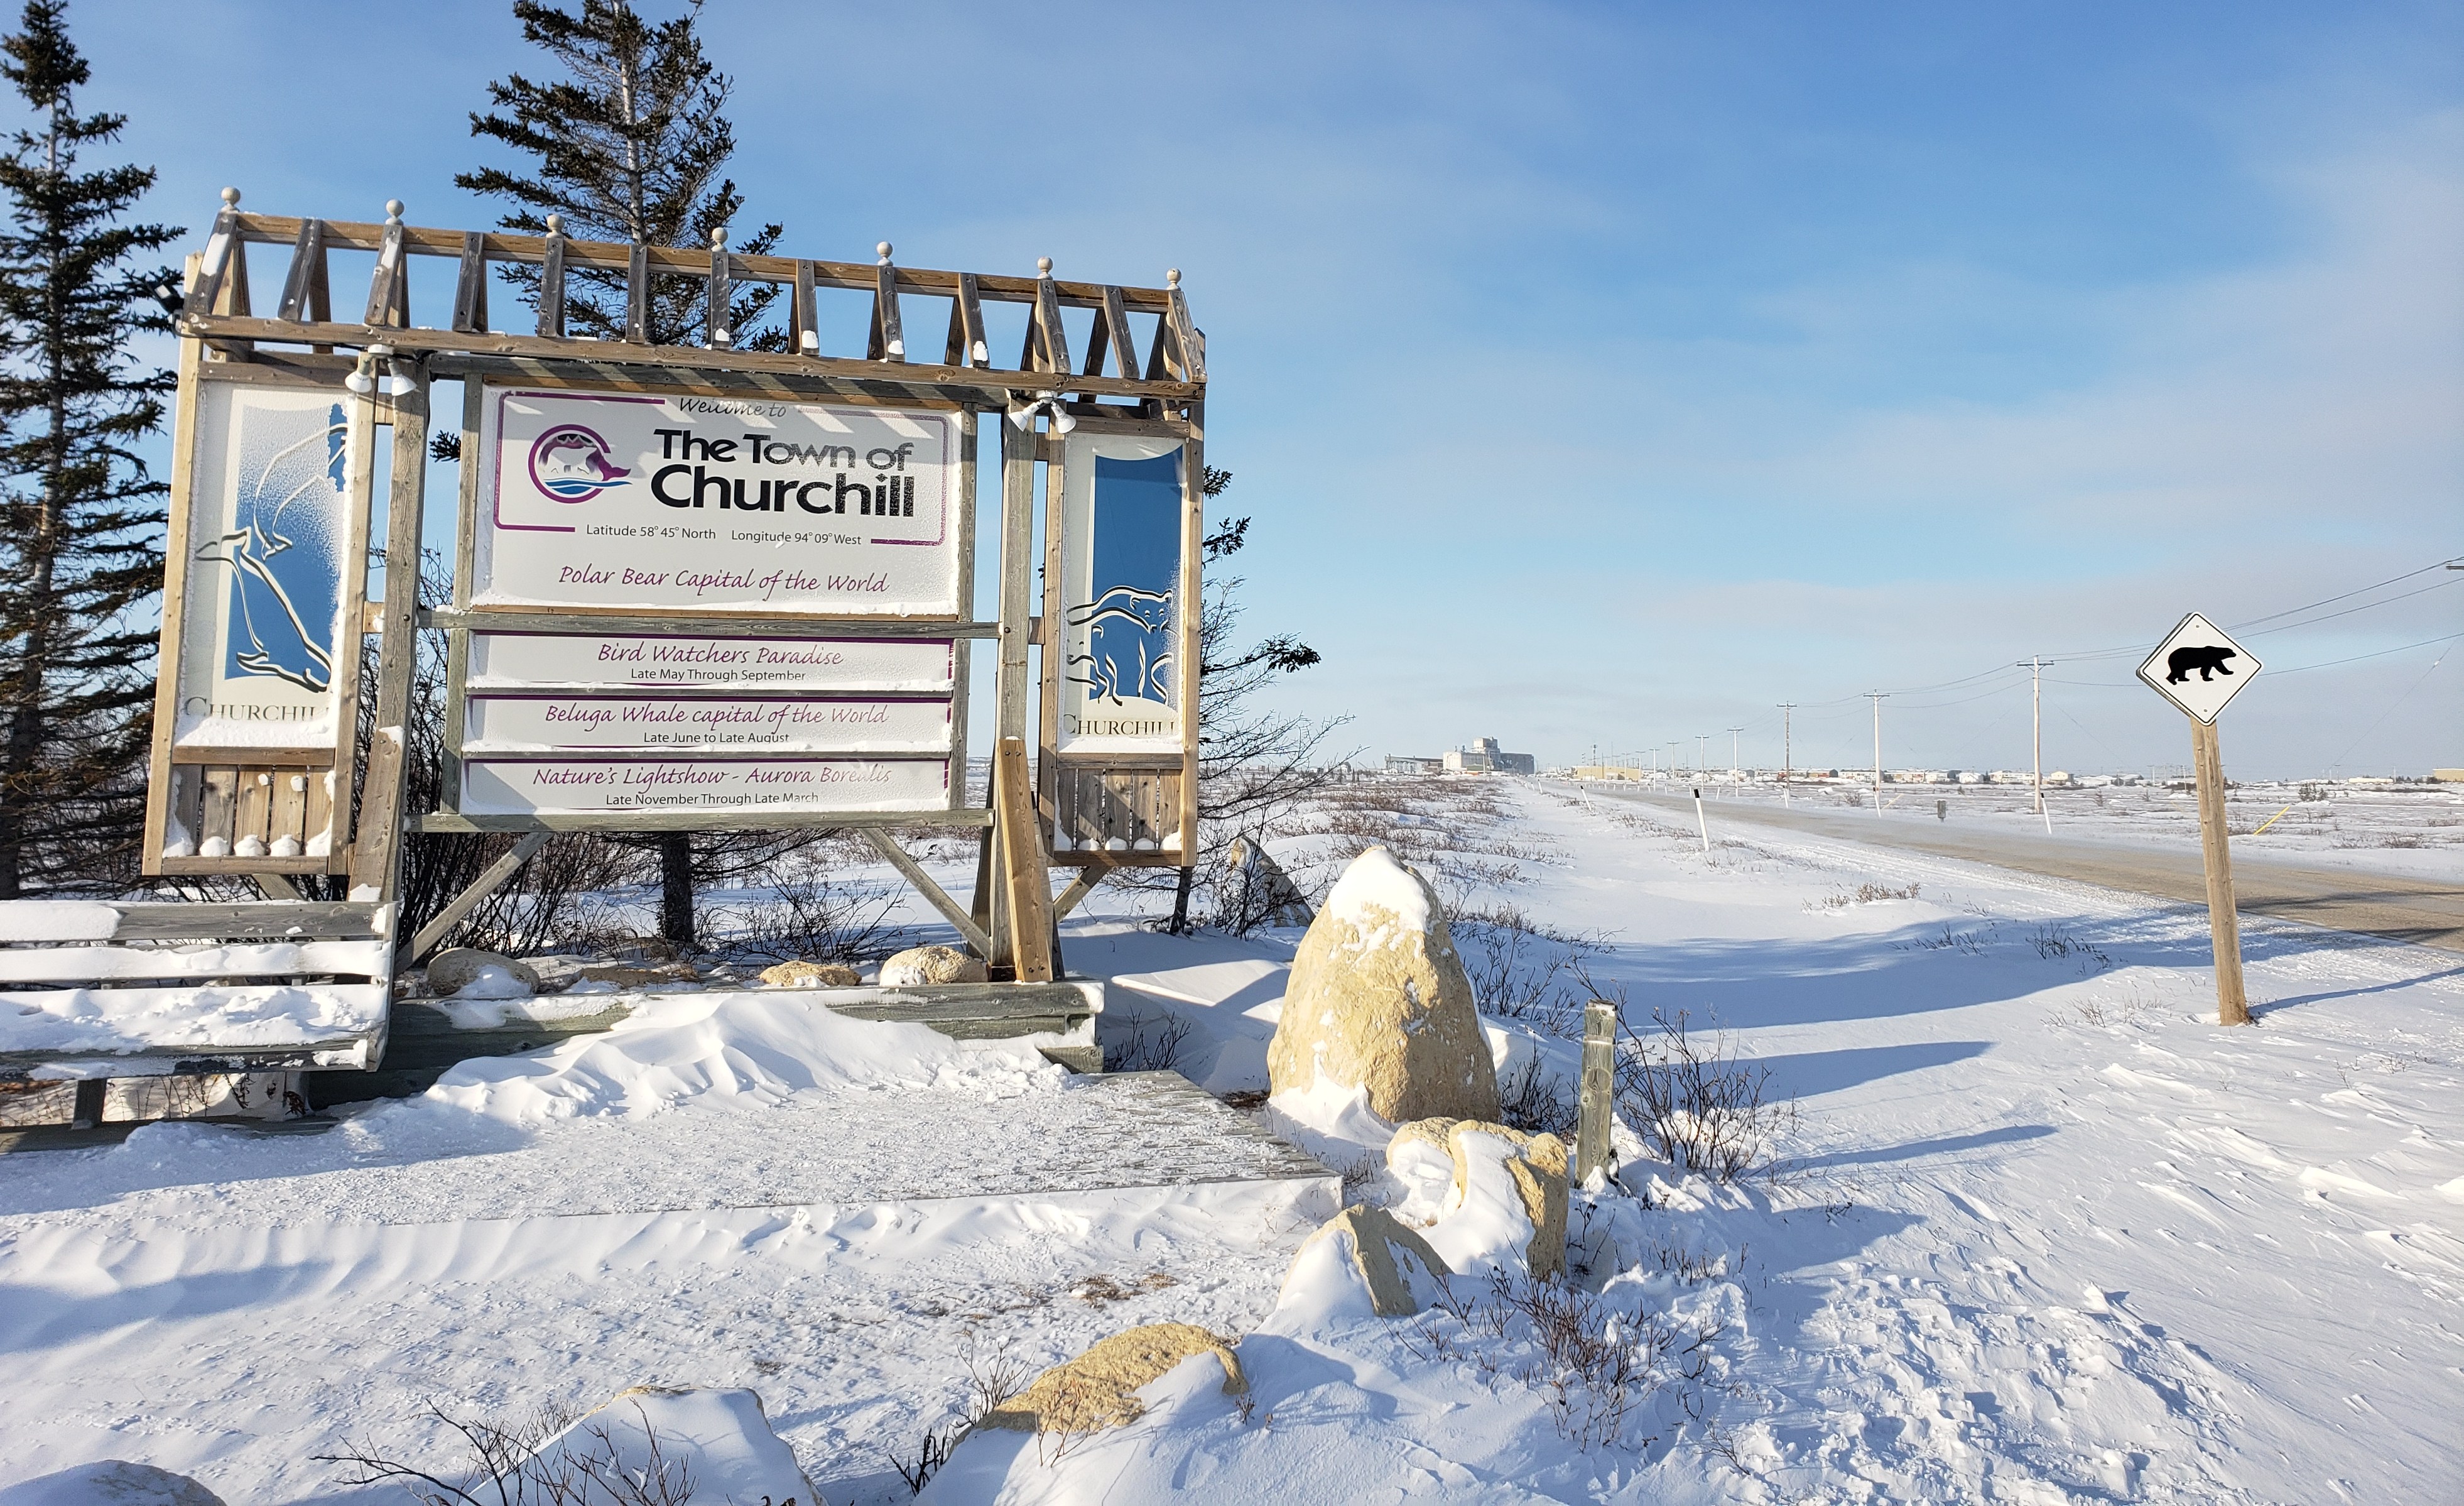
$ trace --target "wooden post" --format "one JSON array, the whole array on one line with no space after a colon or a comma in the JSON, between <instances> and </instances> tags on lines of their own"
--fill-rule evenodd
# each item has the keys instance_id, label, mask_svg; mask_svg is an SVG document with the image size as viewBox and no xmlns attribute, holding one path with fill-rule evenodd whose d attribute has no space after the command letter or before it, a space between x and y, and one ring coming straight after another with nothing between
<instances>
[{"instance_id":1,"label":"wooden post","mask_svg":"<svg viewBox=\"0 0 2464 1506\"><path fill-rule=\"evenodd\" d=\"M994 774L994 790L1011 921L1011 944L1018 982L1049 982L1054 976L1051 941L1053 929L1046 853L1038 831L1023 739L1004 736L997 745Z\"/></svg>"},{"instance_id":2,"label":"wooden post","mask_svg":"<svg viewBox=\"0 0 2464 1506\"><path fill-rule=\"evenodd\" d=\"M2250 1024L2242 972L2234 896L2230 867L2225 789L2217 728L2192 718L2196 786L2221 1026Z\"/></svg>"},{"instance_id":3,"label":"wooden post","mask_svg":"<svg viewBox=\"0 0 2464 1506\"><path fill-rule=\"evenodd\" d=\"M1614 1096L1614 1047L1619 1018L1615 1005L1595 999L1586 1006L1582 1050L1576 1155L1573 1180L1577 1187L1588 1182L1594 1170L1606 1169L1612 1161L1610 1131Z\"/></svg>"},{"instance_id":4,"label":"wooden post","mask_svg":"<svg viewBox=\"0 0 2464 1506\"><path fill-rule=\"evenodd\" d=\"M411 365L412 391L392 397L391 474L388 488L388 538L385 556L385 593L382 609L374 725L350 866L350 897L356 900L385 902L394 899L402 834L407 729L416 647L416 620L429 420L429 378L424 365ZM360 562L346 562L347 568L364 569Z\"/></svg>"}]
</instances>

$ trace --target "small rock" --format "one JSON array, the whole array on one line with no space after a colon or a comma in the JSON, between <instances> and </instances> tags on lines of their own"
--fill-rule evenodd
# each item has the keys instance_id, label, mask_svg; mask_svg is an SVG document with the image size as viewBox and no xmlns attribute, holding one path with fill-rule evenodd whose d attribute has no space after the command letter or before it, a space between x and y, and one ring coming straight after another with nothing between
<instances>
[{"instance_id":1,"label":"small rock","mask_svg":"<svg viewBox=\"0 0 2464 1506\"><path fill-rule=\"evenodd\" d=\"M794 960L765 968L759 975L760 982L767 986L786 987L847 987L861 986L861 975L853 968L841 963Z\"/></svg>"},{"instance_id":2,"label":"small rock","mask_svg":"<svg viewBox=\"0 0 2464 1506\"><path fill-rule=\"evenodd\" d=\"M980 983L988 980L984 961L945 945L925 945L896 953L882 964L878 983L887 988L955 983Z\"/></svg>"},{"instance_id":3,"label":"small rock","mask_svg":"<svg viewBox=\"0 0 2464 1506\"><path fill-rule=\"evenodd\" d=\"M493 951L456 947L439 951L428 963L427 978L430 993L440 997L455 995L494 967L527 992L536 992L539 984L539 974L526 963Z\"/></svg>"},{"instance_id":4,"label":"small rock","mask_svg":"<svg viewBox=\"0 0 2464 1506\"><path fill-rule=\"evenodd\" d=\"M555 1498L583 1501L684 1499L681 1488L689 1481L693 1500L749 1502L759 1500L824 1506L789 1445L777 1436L759 1395L751 1390L632 1386L543 1443L526 1468L533 1477L562 1482L570 1493ZM621 1495L608 1493L605 1482L612 1477L633 1487Z\"/></svg>"},{"instance_id":5,"label":"small rock","mask_svg":"<svg viewBox=\"0 0 2464 1506\"><path fill-rule=\"evenodd\" d=\"M0 1506L225 1506L220 1497L195 1479L148 1465L121 1460L105 1460L81 1465L20 1482L0 1491Z\"/></svg>"},{"instance_id":6,"label":"small rock","mask_svg":"<svg viewBox=\"0 0 2464 1506\"><path fill-rule=\"evenodd\" d=\"M1239 1395L1248 1387L1231 1340L1194 1324L1157 1323L1135 1327L1100 1341L1076 1358L1043 1373L1021 1394L1007 1399L983 1419L982 1427L1046 1433L1082 1434L1134 1421L1144 1409L1135 1392L1194 1356L1212 1353L1224 1370L1223 1395Z\"/></svg>"},{"instance_id":7,"label":"small rock","mask_svg":"<svg viewBox=\"0 0 2464 1506\"><path fill-rule=\"evenodd\" d=\"M1552 1134L1530 1135L1501 1124L1466 1120L1453 1124L1446 1137L1454 1163L1454 1180L1443 1214L1426 1233L1430 1245L1457 1271L1496 1264L1502 1257L1520 1261L1535 1278L1556 1275L1564 1270L1569 1194L1567 1173L1569 1155L1565 1143Z\"/></svg>"},{"instance_id":8,"label":"small rock","mask_svg":"<svg viewBox=\"0 0 2464 1506\"><path fill-rule=\"evenodd\" d=\"M1427 1275L1441 1277L1453 1273L1425 1239L1383 1209L1355 1204L1326 1223L1304 1243L1287 1278L1287 1289L1303 1267L1305 1254L1323 1241L1339 1240L1349 1258L1349 1266L1365 1287L1374 1311L1380 1317L1411 1317L1422 1309L1414 1286L1414 1263Z\"/></svg>"}]
</instances>

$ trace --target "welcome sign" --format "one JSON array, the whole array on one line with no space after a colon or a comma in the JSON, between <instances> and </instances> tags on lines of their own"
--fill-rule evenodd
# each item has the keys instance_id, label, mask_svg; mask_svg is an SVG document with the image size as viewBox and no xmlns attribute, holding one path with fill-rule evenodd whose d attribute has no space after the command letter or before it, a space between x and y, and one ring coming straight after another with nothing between
<instances>
[{"instance_id":1,"label":"welcome sign","mask_svg":"<svg viewBox=\"0 0 2464 1506\"><path fill-rule=\"evenodd\" d=\"M943 760L716 758L687 761L570 756L525 760L473 759L465 763L460 810L467 815L580 815L651 812L773 813L926 810L947 806L949 764Z\"/></svg>"},{"instance_id":2,"label":"welcome sign","mask_svg":"<svg viewBox=\"0 0 2464 1506\"><path fill-rule=\"evenodd\" d=\"M1068 440L1062 497L1061 626L1063 653L1053 746L1063 752L1181 755L1184 667L1179 660L1184 448L1178 440L1079 434Z\"/></svg>"},{"instance_id":3,"label":"welcome sign","mask_svg":"<svg viewBox=\"0 0 2464 1506\"><path fill-rule=\"evenodd\" d=\"M495 387L483 392L472 605L721 613L798 612L835 616L957 615L960 427L956 413L731 398Z\"/></svg>"},{"instance_id":4,"label":"welcome sign","mask_svg":"<svg viewBox=\"0 0 2464 1506\"><path fill-rule=\"evenodd\" d=\"M184 559L172 563L187 573L173 741L180 746L331 750L337 742L341 675L357 675L356 636L342 623L351 597L344 572L349 528L346 488L348 422L339 391L215 382L200 385L194 397L196 446Z\"/></svg>"}]
</instances>

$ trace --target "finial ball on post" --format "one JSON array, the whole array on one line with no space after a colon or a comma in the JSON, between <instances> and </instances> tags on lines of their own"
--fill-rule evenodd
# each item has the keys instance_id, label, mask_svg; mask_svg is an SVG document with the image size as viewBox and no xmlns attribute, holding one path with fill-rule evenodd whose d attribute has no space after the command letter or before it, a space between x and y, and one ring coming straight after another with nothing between
<instances>
[{"instance_id":1,"label":"finial ball on post","mask_svg":"<svg viewBox=\"0 0 2464 1506\"><path fill-rule=\"evenodd\" d=\"M400 199L388 199L385 206L388 222L399 222L405 210L406 205Z\"/></svg>"},{"instance_id":2,"label":"finial ball on post","mask_svg":"<svg viewBox=\"0 0 2464 1506\"><path fill-rule=\"evenodd\" d=\"M562 217L559 214L551 213L546 218L545 222L547 233L552 235L562 234Z\"/></svg>"},{"instance_id":3,"label":"finial ball on post","mask_svg":"<svg viewBox=\"0 0 2464 1506\"><path fill-rule=\"evenodd\" d=\"M1177 268L1169 268L1166 274L1167 286L1171 288L1177 288L1181 280L1181 270Z\"/></svg>"},{"instance_id":4,"label":"finial ball on post","mask_svg":"<svg viewBox=\"0 0 2464 1506\"><path fill-rule=\"evenodd\" d=\"M1053 266L1053 259L1047 256L1040 256L1037 261L1039 277L1049 277Z\"/></svg>"},{"instance_id":5,"label":"finial ball on post","mask_svg":"<svg viewBox=\"0 0 2464 1506\"><path fill-rule=\"evenodd\" d=\"M723 227L718 227L712 230L710 238L714 249L722 249L726 244L728 237L727 230Z\"/></svg>"},{"instance_id":6,"label":"finial ball on post","mask_svg":"<svg viewBox=\"0 0 2464 1506\"><path fill-rule=\"evenodd\" d=\"M220 198L227 208L236 209L241 200L241 191L234 187L224 187L220 192Z\"/></svg>"},{"instance_id":7,"label":"finial ball on post","mask_svg":"<svg viewBox=\"0 0 2464 1506\"><path fill-rule=\"evenodd\" d=\"M892 252L892 244L885 239L877 244L877 255L885 264L891 259Z\"/></svg>"}]
</instances>

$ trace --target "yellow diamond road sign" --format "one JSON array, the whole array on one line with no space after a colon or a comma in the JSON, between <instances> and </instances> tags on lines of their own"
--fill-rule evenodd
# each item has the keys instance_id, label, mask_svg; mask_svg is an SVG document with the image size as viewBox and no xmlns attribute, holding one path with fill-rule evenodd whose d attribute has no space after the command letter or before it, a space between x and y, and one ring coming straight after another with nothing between
<instances>
[{"instance_id":1,"label":"yellow diamond road sign","mask_svg":"<svg viewBox=\"0 0 2464 1506\"><path fill-rule=\"evenodd\" d=\"M2201 614L2192 611L2157 647L2138 670L2138 675L2153 689L2202 723L2212 724L2223 708L2260 669L2262 664Z\"/></svg>"}]
</instances>

